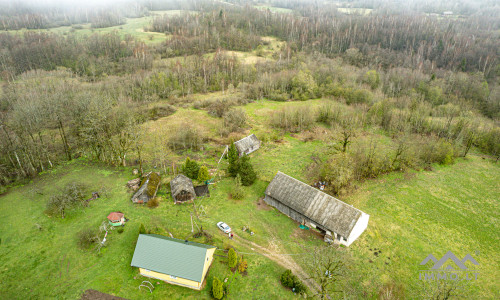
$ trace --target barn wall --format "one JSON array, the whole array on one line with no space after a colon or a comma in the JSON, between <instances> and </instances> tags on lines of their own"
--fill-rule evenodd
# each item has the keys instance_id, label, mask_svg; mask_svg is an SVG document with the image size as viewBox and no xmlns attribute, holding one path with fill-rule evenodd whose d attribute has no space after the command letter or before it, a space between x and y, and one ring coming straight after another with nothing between
<instances>
[{"instance_id":1,"label":"barn wall","mask_svg":"<svg viewBox=\"0 0 500 300\"><path fill-rule=\"evenodd\" d=\"M353 242L366 230L368 223L369 219L369 215L363 212L361 216L358 220L356 224L352 230L350 236L349 236L345 245L348 246Z\"/></svg>"},{"instance_id":2,"label":"barn wall","mask_svg":"<svg viewBox=\"0 0 500 300\"><path fill-rule=\"evenodd\" d=\"M314 225L310 227L318 228L326 232L329 232L330 230L318 224L312 220L280 202L274 198L270 197L271 196L266 195L264 199L265 202L270 205L276 208L281 212L298 222L301 223L305 220L305 222L311 224L309 225Z\"/></svg>"},{"instance_id":3,"label":"barn wall","mask_svg":"<svg viewBox=\"0 0 500 300\"><path fill-rule=\"evenodd\" d=\"M168 283L182 286L197 290L201 289L201 283L199 282L194 281L178 277L172 276L172 277L168 274L159 273L154 271L146 270L148 269L139 268L140 270L140 274L144 276L157 279L162 280Z\"/></svg>"}]
</instances>

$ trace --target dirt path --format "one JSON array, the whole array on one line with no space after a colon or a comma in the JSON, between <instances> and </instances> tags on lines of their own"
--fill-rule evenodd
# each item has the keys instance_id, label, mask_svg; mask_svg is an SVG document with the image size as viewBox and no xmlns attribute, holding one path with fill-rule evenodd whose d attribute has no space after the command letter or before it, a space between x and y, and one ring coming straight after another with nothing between
<instances>
[{"instance_id":1,"label":"dirt path","mask_svg":"<svg viewBox=\"0 0 500 300\"><path fill-rule=\"evenodd\" d=\"M251 249L274 261L285 268L290 270L313 292L319 291L319 286L314 280L310 279L307 273L288 255L283 255L280 253L261 246L253 242L247 240L241 237L234 233L234 240L245 245ZM276 244L273 248L277 248Z\"/></svg>"}]
</instances>

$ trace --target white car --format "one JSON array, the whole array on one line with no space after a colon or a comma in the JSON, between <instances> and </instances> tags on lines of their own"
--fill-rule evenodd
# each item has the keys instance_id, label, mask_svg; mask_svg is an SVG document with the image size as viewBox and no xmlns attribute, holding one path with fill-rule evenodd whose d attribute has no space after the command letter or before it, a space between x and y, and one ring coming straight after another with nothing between
<instances>
[{"instance_id":1,"label":"white car","mask_svg":"<svg viewBox=\"0 0 500 300\"><path fill-rule=\"evenodd\" d=\"M226 234L231 232L231 229L226 223L222 222L218 222L217 225L217 227L225 233L226 233Z\"/></svg>"}]
</instances>

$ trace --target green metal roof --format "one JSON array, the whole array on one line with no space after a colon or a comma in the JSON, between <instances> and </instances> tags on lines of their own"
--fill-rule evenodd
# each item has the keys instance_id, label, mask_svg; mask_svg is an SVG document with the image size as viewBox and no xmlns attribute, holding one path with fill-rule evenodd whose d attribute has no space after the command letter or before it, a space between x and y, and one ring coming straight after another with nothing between
<instances>
[{"instance_id":1,"label":"green metal roof","mask_svg":"<svg viewBox=\"0 0 500 300\"><path fill-rule=\"evenodd\" d=\"M157 272L175 276L194 281L201 282L207 249L217 248L216 247L177 239L154 234L140 234L137 243L134 254L132 259L131 266L138 267Z\"/></svg>"}]
</instances>

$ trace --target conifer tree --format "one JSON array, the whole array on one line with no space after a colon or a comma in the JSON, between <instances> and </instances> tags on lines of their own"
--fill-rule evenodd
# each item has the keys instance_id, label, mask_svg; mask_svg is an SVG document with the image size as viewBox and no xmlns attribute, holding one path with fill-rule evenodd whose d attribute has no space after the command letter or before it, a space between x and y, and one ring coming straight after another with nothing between
<instances>
[{"instance_id":1,"label":"conifer tree","mask_svg":"<svg viewBox=\"0 0 500 300\"><path fill-rule=\"evenodd\" d=\"M241 177L241 181L244 186L248 186L252 185L255 181L257 177L253 167L250 162L250 158L246 155L245 155L243 156L242 156L239 162L239 173Z\"/></svg>"},{"instance_id":2,"label":"conifer tree","mask_svg":"<svg viewBox=\"0 0 500 300\"><path fill-rule=\"evenodd\" d=\"M208 170L206 166L202 166L199 170L197 179L199 182L203 182L209 180L210 178L210 176Z\"/></svg>"},{"instance_id":3,"label":"conifer tree","mask_svg":"<svg viewBox=\"0 0 500 300\"><path fill-rule=\"evenodd\" d=\"M238 152L233 142L229 148L228 155L228 159L229 163L228 172L231 177L236 177L236 176L239 172L240 167L239 164L239 157Z\"/></svg>"}]
</instances>

